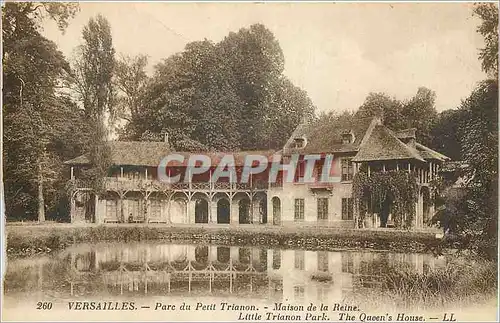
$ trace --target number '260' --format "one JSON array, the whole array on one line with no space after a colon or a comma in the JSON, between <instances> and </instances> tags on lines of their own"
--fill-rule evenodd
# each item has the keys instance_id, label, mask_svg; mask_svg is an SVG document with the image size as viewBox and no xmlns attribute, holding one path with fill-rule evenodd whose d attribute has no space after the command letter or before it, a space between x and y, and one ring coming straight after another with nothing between
<instances>
[{"instance_id":1,"label":"number '260'","mask_svg":"<svg viewBox=\"0 0 500 323\"><path fill-rule=\"evenodd\" d=\"M37 302L37 309L40 310L48 310L52 309L52 302Z\"/></svg>"}]
</instances>

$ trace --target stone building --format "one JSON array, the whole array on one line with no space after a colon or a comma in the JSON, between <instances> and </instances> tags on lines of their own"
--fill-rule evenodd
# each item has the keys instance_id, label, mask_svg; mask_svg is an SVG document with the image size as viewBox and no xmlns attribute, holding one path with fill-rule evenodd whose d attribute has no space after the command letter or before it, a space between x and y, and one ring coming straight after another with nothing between
<instances>
[{"instance_id":1,"label":"stone building","mask_svg":"<svg viewBox=\"0 0 500 323\"><path fill-rule=\"evenodd\" d=\"M415 128L396 132L389 129L377 118L355 118L348 121L338 120L323 124L313 123L303 123L299 125L279 152L269 151L218 152L208 154L212 164L205 173L190 176L185 164L168 164L165 171L171 176L180 175L180 182L168 183L159 180L158 173L160 162L165 156L175 153L188 159L193 153L175 151L165 142L110 142L111 164L108 175L104 180L104 193L96 194L88 183L82 180L84 171L91 166L88 156L84 155L66 162L71 168L71 180L73 184L71 203L71 222L109 223L113 222L191 224L205 223L233 225L248 224L332 226L353 227L357 211L352 195L352 181L357 172L374 173L394 170L409 172L415 176L418 186L418 198L413 226L417 228L423 227L433 214L433 202L430 182L438 176L440 168L449 158L421 144L417 140ZM270 165L277 154L285 165L298 156L296 170L291 181L287 181L285 167L278 174L276 181L269 181L269 168L259 174L251 175L249 182L239 182L245 162L245 157L250 155L264 155ZM237 180L223 177L213 182L212 175L222 158L229 154L234 158ZM329 172L339 177L337 182L325 182L321 180L326 164L330 165ZM317 156L312 174L306 174L307 156ZM380 226L380 221L377 215L372 218L371 226ZM312 175L313 182L304 182L305 175ZM186 176L191 179L184 182Z\"/></svg>"}]
</instances>

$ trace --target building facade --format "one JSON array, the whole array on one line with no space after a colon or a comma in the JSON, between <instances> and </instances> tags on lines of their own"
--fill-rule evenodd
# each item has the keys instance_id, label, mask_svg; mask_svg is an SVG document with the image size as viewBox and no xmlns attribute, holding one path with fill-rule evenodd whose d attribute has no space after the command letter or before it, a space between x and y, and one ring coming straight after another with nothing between
<instances>
[{"instance_id":1,"label":"building facade","mask_svg":"<svg viewBox=\"0 0 500 323\"><path fill-rule=\"evenodd\" d=\"M88 183L82 180L85 170L90 167L89 158L84 155L66 162L71 168L71 182L73 186L71 197L71 222L114 223L225 224L229 225L252 224L264 224L280 226L300 225L354 227L360 225L355 221L358 211L352 192L353 177L360 171L369 174L394 170L408 172L415 176L418 186L418 200L415 204L415 217L412 227L423 228L433 214L433 207L430 183L438 176L440 168L449 158L417 142L415 129L394 132L385 127L378 118L357 118L344 122L340 120L321 123L304 123L298 126L281 151L257 151L226 153L210 153L211 167L204 173L190 176L184 164L168 164L165 170L170 176L179 175L181 181L169 183L159 180L158 173L160 162L166 156L173 153L189 158L192 153L173 151L166 142L110 142L112 165L104 182L104 192L96 194ZM297 166L292 180L285 180L288 176L284 167L278 174L276 181L269 181L269 168L259 174L251 175L249 181L242 183L240 179L247 155L265 156L270 164L274 156L279 155L284 166L297 156ZM227 154L233 155L237 179L221 178L214 182L211 176L216 169L220 160ZM318 156L312 174L313 182L305 181L307 156ZM330 164L330 173L339 177L337 182L321 182L325 163ZM380 217L376 214L362 226L380 226ZM185 176L189 176L190 180L184 181ZM368 212L375 212L369 208Z\"/></svg>"}]
</instances>

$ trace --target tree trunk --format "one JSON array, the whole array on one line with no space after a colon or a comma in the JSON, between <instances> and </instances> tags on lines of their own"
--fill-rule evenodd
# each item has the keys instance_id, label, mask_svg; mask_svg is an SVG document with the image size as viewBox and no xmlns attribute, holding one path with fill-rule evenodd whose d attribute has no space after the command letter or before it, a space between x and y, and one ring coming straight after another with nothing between
<instances>
[{"instance_id":1,"label":"tree trunk","mask_svg":"<svg viewBox=\"0 0 500 323\"><path fill-rule=\"evenodd\" d=\"M42 168L40 162L38 165L38 222L45 222L45 207L43 189L43 183Z\"/></svg>"}]
</instances>

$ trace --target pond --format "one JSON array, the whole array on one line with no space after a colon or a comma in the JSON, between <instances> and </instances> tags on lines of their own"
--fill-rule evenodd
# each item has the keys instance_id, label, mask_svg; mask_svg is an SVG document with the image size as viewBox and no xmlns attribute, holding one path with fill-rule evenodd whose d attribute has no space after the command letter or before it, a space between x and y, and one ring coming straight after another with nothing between
<instances>
[{"instance_id":1,"label":"pond","mask_svg":"<svg viewBox=\"0 0 500 323\"><path fill-rule=\"evenodd\" d=\"M445 268L448 259L428 254L363 251L317 251L247 247L165 243L157 242L77 244L54 255L22 259L8 259L7 270L4 281L4 294L8 309L33 308L37 302L53 303L54 308L67 310L70 303L76 301L124 301L133 302L135 307L153 314L168 308L165 304L174 304L178 307L184 303L192 306L190 311L183 313L185 319L207 320L240 319L239 306L248 305L254 306L264 315L269 311L283 312L287 305L306 307L312 303L318 307L322 304L330 306L356 306L368 311L369 307L381 310L380 304L385 305L384 309L403 310L418 310L418 301L405 308L399 308L405 303L390 297L396 293L394 282L387 279L387 275L394 271L424 275ZM216 304L218 310L223 302L229 302L223 316L218 316L219 311L210 311L210 304ZM192 314L197 306L201 308L206 305L204 312ZM337 314L329 312L329 320L338 319ZM133 319L137 315L135 311L126 318ZM382 298L374 301L372 294ZM437 313L445 309L436 308ZM153 317L148 314L142 319Z\"/></svg>"}]
</instances>

